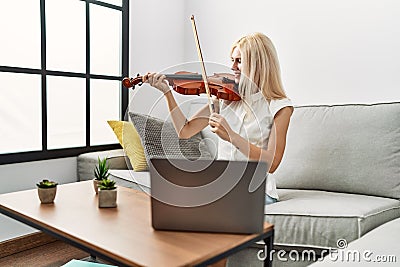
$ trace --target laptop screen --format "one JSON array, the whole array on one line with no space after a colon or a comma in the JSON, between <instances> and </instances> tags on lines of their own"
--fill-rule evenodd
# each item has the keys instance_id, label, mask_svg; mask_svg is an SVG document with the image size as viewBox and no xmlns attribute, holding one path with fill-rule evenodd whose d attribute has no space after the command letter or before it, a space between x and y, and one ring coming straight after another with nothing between
<instances>
[{"instance_id":1,"label":"laptop screen","mask_svg":"<svg viewBox=\"0 0 400 267\"><path fill-rule=\"evenodd\" d=\"M196 231L242 233L261 232L264 219L265 179L267 170L267 164L263 162L230 161L218 160L198 160L153 158L150 165L152 212L152 224L155 229Z\"/></svg>"}]
</instances>

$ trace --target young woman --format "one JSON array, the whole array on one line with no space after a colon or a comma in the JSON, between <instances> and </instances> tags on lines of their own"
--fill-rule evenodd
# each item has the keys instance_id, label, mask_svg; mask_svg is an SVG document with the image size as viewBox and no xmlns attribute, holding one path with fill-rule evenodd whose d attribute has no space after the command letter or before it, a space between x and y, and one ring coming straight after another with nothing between
<instances>
[{"instance_id":1,"label":"young woman","mask_svg":"<svg viewBox=\"0 0 400 267\"><path fill-rule=\"evenodd\" d=\"M270 39L262 33L255 33L244 36L234 43L231 50L232 69L235 81L239 85L238 89L242 99L238 101L213 100L217 112L211 113L208 105L204 107L188 120L179 108L172 94L164 75L152 73L148 75L148 83L164 93L171 115L174 126L180 138L189 138L209 125L212 131L219 136L218 151L218 159L235 160L249 160L266 161L270 167L268 172L273 173L279 165L284 153L286 142L286 137L291 115L293 111L293 105L284 92L280 75L280 69L276 51ZM269 204L278 201L275 182L271 177L267 179L266 203Z\"/></svg>"}]
</instances>

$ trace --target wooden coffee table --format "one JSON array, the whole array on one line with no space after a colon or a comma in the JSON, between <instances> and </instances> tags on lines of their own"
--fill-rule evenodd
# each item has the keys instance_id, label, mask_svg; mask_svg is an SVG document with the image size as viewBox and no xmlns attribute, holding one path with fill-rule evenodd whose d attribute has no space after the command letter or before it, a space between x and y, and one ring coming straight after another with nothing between
<instances>
[{"instance_id":1,"label":"wooden coffee table","mask_svg":"<svg viewBox=\"0 0 400 267\"><path fill-rule=\"evenodd\" d=\"M151 225L150 197L143 192L123 187L118 188L117 208L98 208L97 196L93 189L92 181L87 181L61 185L59 185L54 204L40 204L36 189L9 193L0 195L0 212L8 216L49 234L89 253L119 266L191 266L196 265L205 266L235 253L251 245L257 241L264 240L268 248L272 248L273 238L273 225L265 223L264 232L257 234L232 234L162 231L154 230ZM263 264L270 265L271 261L267 258Z\"/></svg>"}]
</instances>

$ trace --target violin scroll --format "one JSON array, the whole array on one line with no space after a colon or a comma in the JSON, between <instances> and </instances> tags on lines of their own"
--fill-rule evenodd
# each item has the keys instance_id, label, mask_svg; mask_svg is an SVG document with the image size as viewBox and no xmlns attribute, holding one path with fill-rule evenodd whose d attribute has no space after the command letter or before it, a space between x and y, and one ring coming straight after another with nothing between
<instances>
[{"instance_id":1,"label":"violin scroll","mask_svg":"<svg viewBox=\"0 0 400 267\"><path fill-rule=\"evenodd\" d=\"M138 74L136 78L131 78L125 77L122 81L123 86L126 88L133 88L134 90L135 85L137 85L141 86L143 83L144 82L143 77Z\"/></svg>"}]
</instances>

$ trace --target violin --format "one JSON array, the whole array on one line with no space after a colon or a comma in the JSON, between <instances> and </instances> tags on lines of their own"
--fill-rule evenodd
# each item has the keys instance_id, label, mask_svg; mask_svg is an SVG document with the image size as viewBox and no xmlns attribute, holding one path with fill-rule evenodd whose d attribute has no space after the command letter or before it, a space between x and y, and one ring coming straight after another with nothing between
<instances>
[{"instance_id":1,"label":"violin","mask_svg":"<svg viewBox=\"0 0 400 267\"><path fill-rule=\"evenodd\" d=\"M169 84L174 90L180 94L187 95L199 95L203 93L207 93L206 86L204 81L202 75L195 73L181 71L174 74L165 74L167 80ZM212 76L207 77L207 81L210 93L210 94L215 96L220 99L231 101L238 101L242 99L238 93L237 85L234 80L227 77L230 74L215 74ZM137 85L141 86L147 79L147 75L141 76L138 74L136 78L131 78L125 77L122 81L123 86L127 88L133 88Z\"/></svg>"}]
</instances>

